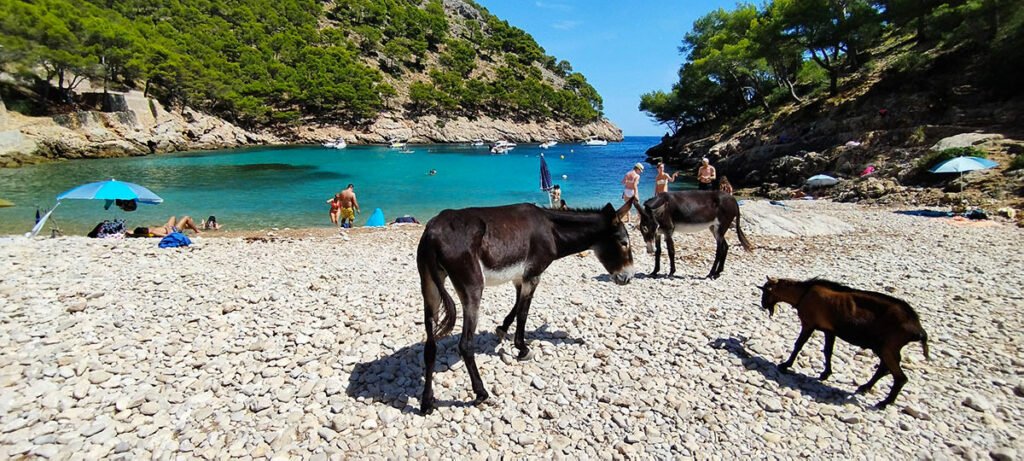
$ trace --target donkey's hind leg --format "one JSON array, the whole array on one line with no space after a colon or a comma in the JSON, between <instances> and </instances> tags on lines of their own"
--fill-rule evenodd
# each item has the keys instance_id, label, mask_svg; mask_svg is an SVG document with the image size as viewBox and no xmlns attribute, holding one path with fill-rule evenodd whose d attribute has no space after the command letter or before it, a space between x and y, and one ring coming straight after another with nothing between
<instances>
[{"instance_id":1,"label":"donkey's hind leg","mask_svg":"<svg viewBox=\"0 0 1024 461\"><path fill-rule=\"evenodd\" d=\"M504 339L512 322L516 317L520 305L521 295L520 297L521 288L521 284L515 284L516 300L509 314L504 319L501 325L496 330L496 334L498 338L498 343L501 343Z\"/></svg>"},{"instance_id":2,"label":"donkey's hind leg","mask_svg":"<svg viewBox=\"0 0 1024 461\"><path fill-rule=\"evenodd\" d=\"M434 331L434 314L440 306L441 298L436 285L429 275L423 275L421 279L424 302L424 325L427 337L424 347L424 385L421 400L421 413L425 415L431 413L435 407L435 403L432 390L432 377L435 365L437 346Z\"/></svg>"},{"instance_id":3,"label":"donkey's hind leg","mask_svg":"<svg viewBox=\"0 0 1024 461\"><path fill-rule=\"evenodd\" d=\"M724 269L724 265L728 251L728 244L725 237L725 232L728 228L728 226L712 226L711 229L716 241L716 249L715 258L707 278L713 279L717 279Z\"/></svg>"},{"instance_id":4,"label":"donkey's hind leg","mask_svg":"<svg viewBox=\"0 0 1024 461\"><path fill-rule=\"evenodd\" d=\"M473 403L479 404L485 401L489 396L483 385L475 360L475 330L477 325L480 302L483 290L482 275L479 280L473 281L459 288L458 293L464 307L463 328L458 347L461 356L465 364L471 380L473 390L476 396Z\"/></svg>"},{"instance_id":5,"label":"donkey's hind leg","mask_svg":"<svg viewBox=\"0 0 1024 461\"><path fill-rule=\"evenodd\" d=\"M529 361L535 356L529 349L525 341L525 323L532 300L534 292L540 280L539 276L523 280L520 292L521 299L519 305L517 315L517 323L515 337L515 346L520 351L517 359L521 361Z\"/></svg>"}]
</instances>

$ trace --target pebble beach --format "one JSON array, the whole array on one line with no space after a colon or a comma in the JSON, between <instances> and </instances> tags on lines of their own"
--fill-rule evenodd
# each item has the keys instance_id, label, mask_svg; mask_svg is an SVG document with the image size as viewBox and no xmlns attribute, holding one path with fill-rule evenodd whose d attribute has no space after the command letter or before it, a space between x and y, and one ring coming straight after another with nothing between
<instances>
[{"instance_id":1,"label":"pebble beach","mask_svg":"<svg viewBox=\"0 0 1024 461\"><path fill-rule=\"evenodd\" d=\"M913 458L1020 459L1024 454L1024 267L1022 230L1009 223L988 227L958 226L944 220L895 214L892 209L826 202L785 202L789 209L758 203L743 205L744 228L756 249L743 253L732 229L727 235L732 247L721 279L705 280L715 253L711 233L676 235L677 271L675 278L637 276L629 285L615 286L591 252L558 260L544 274L531 307L526 336L537 356L531 362L517 362L510 342L499 343L493 331L515 302L512 284L484 290L475 357L491 399L482 406L469 406L474 394L456 346L461 325L440 343L434 391L439 408L427 417L418 414L422 388L423 312L414 251L423 226L403 225L384 229L269 231L200 235L188 249L158 249L154 239L101 240L73 237L0 241L0 459L548 459ZM910 380L894 404L881 411L871 408L888 393L892 377L883 378L866 396L851 393L875 371L875 355L837 340L831 377L823 383L815 379L823 368L822 333L812 336L789 374L775 369L790 353L800 327L794 308L781 304L771 320L761 308L759 286L767 276L803 279L817 276L904 299L916 310L929 337L930 359L925 361L919 342L903 348L903 366ZM636 229L630 231L637 274L649 273L654 263Z\"/></svg>"}]
</instances>

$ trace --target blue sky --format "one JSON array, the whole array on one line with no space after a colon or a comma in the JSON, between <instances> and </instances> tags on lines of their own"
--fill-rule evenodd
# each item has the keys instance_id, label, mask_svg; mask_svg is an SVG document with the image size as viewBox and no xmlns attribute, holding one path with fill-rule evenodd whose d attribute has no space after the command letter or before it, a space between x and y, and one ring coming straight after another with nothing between
<instances>
[{"instance_id":1,"label":"blue sky","mask_svg":"<svg viewBox=\"0 0 1024 461\"><path fill-rule=\"evenodd\" d=\"M622 129L626 135L662 135L667 131L637 109L641 94L658 89L668 90L678 80L677 71L682 62L678 47L695 19L719 7L732 8L736 0L677 1L543 0L476 0L493 14L530 33L549 55L568 60L576 71L583 73L604 99L604 114Z\"/></svg>"}]
</instances>

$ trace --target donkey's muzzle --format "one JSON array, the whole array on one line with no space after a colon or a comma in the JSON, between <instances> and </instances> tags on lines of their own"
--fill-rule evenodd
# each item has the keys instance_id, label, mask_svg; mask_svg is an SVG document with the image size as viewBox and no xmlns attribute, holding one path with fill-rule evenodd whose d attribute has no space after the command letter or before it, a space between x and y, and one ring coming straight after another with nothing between
<instances>
[{"instance_id":1,"label":"donkey's muzzle","mask_svg":"<svg viewBox=\"0 0 1024 461\"><path fill-rule=\"evenodd\" d=\"M633 277L635 272L632 265L625 267L621 270L613 274L612 274L611 278L616 284L620 285L624 285L629 283Z\"/></svg>"},{"instance_id":2,"label":"donkey's muzzle","mask_svg":"<svg viewBox=\"0 0 1024 461\"><path fill-rule=\"evenodd\" d=\"M655 253L655 249L653 243L649 242L646 242L646 250L648 254L653 254Z\"/></svg>"}]
</instances>

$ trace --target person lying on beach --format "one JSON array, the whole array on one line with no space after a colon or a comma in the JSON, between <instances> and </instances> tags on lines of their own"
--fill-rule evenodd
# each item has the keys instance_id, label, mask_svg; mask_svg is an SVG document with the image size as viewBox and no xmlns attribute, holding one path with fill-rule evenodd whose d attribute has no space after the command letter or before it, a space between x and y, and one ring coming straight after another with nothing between
<instances>
[{"instance_id":1,"label":"person lying on beach","mask_svg":"<svg viewBox=\"0 0 1024 461\"><path fill-rule=\"evenodd\" d=\"M207 220L201 222L201 227L205 230L219 230L223 227L217 221L216 216L210 215Z\"/></svg>"},{"instance_id":2,"label":"person lying on beach","mask_svg":"<svg viewBox=\"0 0 1024 461\"><path fill-rule=\"evenodd\" d=\"M166 224L161 226L149 227L137 227L132 234L133 237L164 237L172 233L181 232L187 229L193 230L196 234L200 234L201 230L196 226L193 220L189 216L185 216L178 220L172 215Z\"/></svg>"}]
</instances>

